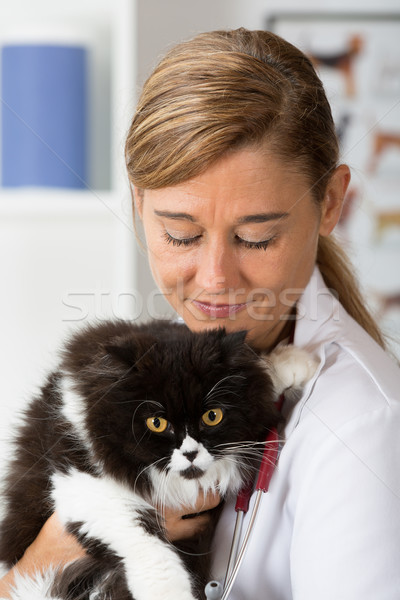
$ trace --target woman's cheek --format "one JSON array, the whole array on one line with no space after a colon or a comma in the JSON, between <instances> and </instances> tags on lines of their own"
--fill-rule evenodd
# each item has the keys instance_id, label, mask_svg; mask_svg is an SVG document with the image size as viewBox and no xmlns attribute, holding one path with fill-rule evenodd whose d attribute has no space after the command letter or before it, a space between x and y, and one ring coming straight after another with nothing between
<instances>
[{"instance_id":1,"label":"woman's cheek","mask_svg":"<svg viewBox=\"0 0 400 600\"><path fill-rule=\"evenodd\" d=\"M153 276L160 287L170 290L180 288L186 281L192 277L195 271L196 259L190 252L177 252L175 248L172 249L163 247L153 247L149 253L149 261Z\"/></svg>"}]
</instances>

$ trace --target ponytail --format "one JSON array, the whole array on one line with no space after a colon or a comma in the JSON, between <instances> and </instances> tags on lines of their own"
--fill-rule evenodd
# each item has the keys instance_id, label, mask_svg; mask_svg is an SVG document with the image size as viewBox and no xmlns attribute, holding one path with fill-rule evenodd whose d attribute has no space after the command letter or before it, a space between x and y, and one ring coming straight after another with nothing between
<instances>
[{"instance_id":1,"label":"ponytail","mask_svg":"<svg viewBox=\"0 0 400 600\"><path fill-rule=\"evenodd\" d=\"M317 263L327 287L335 291L341 304L354 320L362 326L367 332L382 348L386 348L384 337L373 317L365 305L359 289L359 285L357 281L347 256L336 240L332 237L324 237L320 236L318 246Z\"/></svg>"}]
</instances>

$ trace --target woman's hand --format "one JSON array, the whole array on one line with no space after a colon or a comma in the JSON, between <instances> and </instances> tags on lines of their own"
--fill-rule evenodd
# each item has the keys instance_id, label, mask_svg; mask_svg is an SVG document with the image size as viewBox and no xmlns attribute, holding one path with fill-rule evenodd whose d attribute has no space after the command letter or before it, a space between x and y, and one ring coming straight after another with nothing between
<instances>
[{"instance_id":1,"label":"woman's hand","mask_svg":"<svg viewBox=\"0 0 400 600\"><path fill-rule=\"evenodd\" d=\"M198 498L195 507L183 508L179 510L165 509L163 513L165 527L167 534L167 538L172 542L190 538L202 532L208 525L210 518L208 511L218 506L221 501L219 494L209 493L205 496L202 492Z\"/></svg>"},{"instance_id":2,"label":"woman's hand","mask_svg":"<svg viewBox=\"0 0 400 600\"><path fill-rule=\"evenodd\" d=\"M66 531L58 518L57 513L54 513L46 522L35 540L27 549L19 563L24 567L24 573L27 570L44 570L51 566L63 566L72 561L81 558L85 556L85 552L75 537Z\"/></svg>"},{"instance_id":3,"label":"woman's hand","mask_svg":"<svg viewBox=\"0 0 400 600\"><path fill-rule=\"evenodd\" d=\"M34 542L29 546L20 560L0 581L0 597L7 598L14 583L15 575L16 571L25 576L33 575L36 571L43 572L51 567L63 566L70 562L85 556L85 552L74 536L68 533L64 528L58 518L55 512L46 522Z\"/></svg>"}]
</instances>

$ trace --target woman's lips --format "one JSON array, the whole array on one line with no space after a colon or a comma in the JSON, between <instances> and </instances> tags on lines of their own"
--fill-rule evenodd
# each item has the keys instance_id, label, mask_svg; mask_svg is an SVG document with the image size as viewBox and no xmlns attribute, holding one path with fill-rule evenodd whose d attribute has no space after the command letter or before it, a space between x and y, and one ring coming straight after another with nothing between
<instances>
[{"instance_id":1,"label":"woman's lips","mask_svg":"<svg viewBox=\"0 0 400 600\"><path fill-rule=\"evenodd\" d=\"M212 304L203 302L196 300L192 300L192 303L202 312L207 315L211 317L218 318L225 318L235 314L246 307L248 303L230 304Z\"/></svg>"}]
</instances>

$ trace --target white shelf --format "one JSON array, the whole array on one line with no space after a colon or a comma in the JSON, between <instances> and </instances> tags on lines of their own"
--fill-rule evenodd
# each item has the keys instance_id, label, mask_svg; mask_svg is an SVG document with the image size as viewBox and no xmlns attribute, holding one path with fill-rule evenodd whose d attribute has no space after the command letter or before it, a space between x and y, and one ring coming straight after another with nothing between
<instances>
[{"instance_id":1,"label":"white shelf","mask_svg":"<svg viewBox=\"0 0 400 600\"><path fill-rule=\"evenodd\" d=\"M40 188L0 188L0 218L20 220L28 217L45 218L57 215L80 219L86 216L103 216L111 213L122 217L126 223L131 217L129 188L124 165L124 140L135 103L136 75L136 0L71 0L67 3L56 0L35 0L34 6L30 0L16 0L1 7L0 47L17 36L25 34L29 40L30 33L37 33L38 24L48 29L50 25L76 30L77 34L86 39L90 50L89 90L89 185L87 190Z\"/></svg>"},{"instance_id":2,"label":"white shelf","mask_svg":"<svg viewBox=\"0 0 400 600\"><path fill-rule=\"evenodd\" d=\"M4 292L0 299L0 327L4 340L0 361L3 365L1 415L9 415L24 404L49 368L54 350L71 326L80 327L86 319L114 316L130 318L122 311L138 286L136 271L136 256L130 194L124 165L123 146L135 102L136 78L136 0L34 0L17 0L3 3L0 10L0 48L7 40L8 33L22 24L58 22L87 31L91 52L91 100L89 104L90 129L89 144L89 190L43 188L0 188L0 278ZM4 440L10 421L8 417L3 419L1 433Z\"/></svg>"},{"instance_id":3,"label":"white shelf","mask_svg":"<svg viewBox=\"0 0 400 600\"><path fill-rule=\"evenodd\" d=\"M136 27L136 0L70 0L66 3L59 0L16 0L0 8L0 48L7 43L29 41L33 38L40 42L40 31L54 31L54 37L63 40L63 29L70 35L75 35L88 50L88 75L87 82L89 107L88 114L88 179L90 187L97 189L115 189L121 185L121 163L123 163L123 142L132 114L135 101L134 95L136 84L136 53L135 49Z\"/></svg>"},{"instance_id":4,"label":"white shelf","mask_svg":"<svg viewBox=\"0 0 400 600\"><path fill-rule=\"evenodd\" d=\"M80 218L86 215L101 215L110 211L120 213L124 205L126 209L126 201L122 201L120 195L115 192L107 190L66 190L47 188L20 188L13 190L0 190L0 218L22 218L35 216L42 218L55 215L66 216L75 216Z\"/></svg>"}]
</instances>

